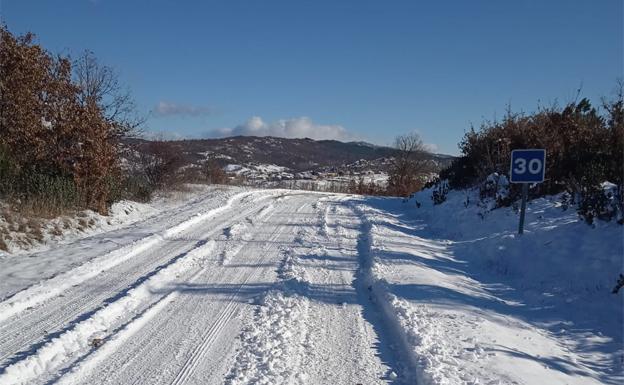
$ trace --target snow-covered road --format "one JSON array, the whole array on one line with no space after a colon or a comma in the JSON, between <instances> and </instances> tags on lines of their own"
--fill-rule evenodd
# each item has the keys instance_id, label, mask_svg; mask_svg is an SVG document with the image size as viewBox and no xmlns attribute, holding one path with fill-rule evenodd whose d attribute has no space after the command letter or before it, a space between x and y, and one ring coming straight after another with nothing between
<instances>
[{"instance_id":1,"label":"snow-covered road","mask_svg":"<svg viewBox=\"0 0 624 385\"><path fill-rule=\"evenodd\" d=\"M277 190L251 190L228 189L193 200L171 212L149 218L132 226L58 247L17 262L24 272L18 275L10 260L0 261L3 279L0 307L0 384L370 384L541 383L601 383L604 379L599 365L565 347L547 331L491 308L478 310L475 300L463 305L460 300L482 298L509 306L521 305L492 296L450 252L449 241L420 238L421 225L379 207L397 205L399 200L369 200L346 196ZM545 353L566 357L560 369L537 364L538 358L522 366L530 355L537 357ZM500 352L517 343L513 354L488 353L488 345ZM447 296L439 289L430 297L427 293L438 286L449 292ZM122 242L106 242L116 237L124 238ZM28 258L35 268L29 273ZM593 355L606 361L611 356Z\"/></svg>"},{"instance_id":2,"label":"snow-covered road","mask_svg":"<svg viewBox=\"0 0 624 385\"><path fill-rule=\"evenodd\" d=\"M382 361L377 335L372 324L364 316L362 301L369 300L352 284L359 265L354 245L333 244L324 224L327 220L320 202L323 195L277 191L253 191L232 195L221 205L191 216L159 232L146 234L139 228L152 226L149 221L135 226L134 233L144 235L128 244L93 257L83 263L19 290L7 293L0 305L0 383L128 384L275 383L299 380L305 383L382 383L392 370ZM342 253L334 259L322 255L330 246ZM268 313L259 310L258 303L275 302ZM293 258L306 258L307 264L293 266ZM308 272L310 280L304 282L297 269Z\"/></svg>"}]
</instances>

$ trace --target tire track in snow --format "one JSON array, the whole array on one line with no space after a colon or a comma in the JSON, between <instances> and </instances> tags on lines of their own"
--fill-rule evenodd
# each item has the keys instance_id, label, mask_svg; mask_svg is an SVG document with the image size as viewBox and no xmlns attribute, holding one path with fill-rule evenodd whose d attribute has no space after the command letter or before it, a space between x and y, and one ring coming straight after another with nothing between
<instances>
[{"instance_id":1,"label":"tire track in snow","mask_svg":"<svg viewBox=\"0 0 624 385\"><path fill-rule=\"evenodd\" d=\"M299 368L299 357L303 356L300 351L308 336L308 332L305 322L308 316L308 300L298 293L302 289L299 285L302 281L301 271L296 269L294 261L296 257L290 249L281 250L282 260L277 270L277 274L280 281L276 283L274 288L263 294L259 305L254 314L252 323L239 334L244 348L237 354L236 362L226 377L225 385L235 385L253 383L302 383L303 379L296 376ZM300 243L306 233L305 229L300 229L295 236L295 242ZM270 324L270 330L265 328Z\"/></svg>"},{"instance_id":2,"label":"tire track in snow","mask_svg":"<svg viewBox=\"0 0 624 385\"><path fill-rule=\"evenodd\" d=\"M209 329L202 332L199 344L194 346L175 378L174 383L185 383L195 378L197 369L204 365L208 354L214 347L214 343L221 335L226 327L231 324L232 317L236 314L243 305L240 300L240 291L245 288L246 283L257 278L266 269L260 267L267 258L271 260L271 255L277 247L279 238L283 236L284 230L289 228L278 224L273 230L269 238L261 241L263 246L255 246L262 250L258 257L249 264L259 266L250 271L250 268L234 268L235 276L226 278L225 282L241 282L233 292L229 294L227 298L218 299L220 304L222 300L224 305L219 307L215 317L211 321ZM107 343L100 350L96 351L93 355L75 367L65 376L61 378L59 384L79 384L89 382L90 374L106 359L98 352L102 349L107 349ZM140 351L134 351L130 359L141 356L141 350L146 349L146 353L151 354L153 352L144 341L130 342L133 333L122 331L114 338L116 350L120 349L123 344L130 343L135 346L141 346ZM180 300L174 301L169 301L170 305L168 314L181 314L190 302L196 303L193 293L187 295L183 294L183 290L173 293ZM156 320L142 331L143 337L135 337L140 339L146 336L153 337L151 330L165 330L175 318L166 317ZM149 371L148 367L142 365L132 370L133 376L139 383L146 378L144 371ZM118 367L114 369L103 369L120 375L125 383L132 383L131 379L123 376ZM176 340L174 334L167 334L171 339L160 340L159 345L164 346ZM171 373L170 365L176 362L166 361L161 370ZM194 282L199 283L205 281L204 274L200 274ZM202 306L194 310L194 314L201 314L206 312ZM127 359L122 358L117 364L111 363L115 366L127 363ZM221 272L216 270L217 276L222 277L227 270ZM198 305L208 305L209 303L199 302ZM236 256L243 259L246 254ZM261 211L268 213L267 209ZM132 329L132 324L127 327ZM198 317L198 321L204 317ZM158 358L164 358L160 354ZM166 379L160 378L161 382Z\"/></svg>"},{"instance_id":3,"label":"tire track in snow","mask_svg":"<svg viewBox=\"0 0 624 385\"><path fill-rule=\"evenodd\" d=\"M395 383L400 384L416 384L422 382L417 380L419 371L418 362L411 349L407 338L402 332L402 328L391 307L385 283L376 279L373 272L374 264L374 257L372 249L373 224L362 209L361 203L352 201L348 204L359 219L359 232L357 247L360 264L354 284L360 294L364 298L368 297L368 301L376 311L368 316L372 319L378 319L373 323L378 331L381 345L392 348L392 354L396 372Z\"/></svg>"},{"instance_id":4,"label":"tire track in snow","mask_svg":"<svg viewBox=\"0 0 624 385\"><path fill-rule=\"evenodd\" d=\"M159 313L165 310L165 308L174 302L180 295L180 291L172 291L145 311L141 316L131 320L116 332L110 336L111 344L107 341L102 347L86 355L80 360L74 363L58 376L59 381L49 381L58 385L83 384L82 379L85 375L93 370L108 357L115 353L121 346L146 325ZM188 367L195 367L199 357L201 359L201 354L209 344L206 340L212 341L217 334L227 323L233 313L232 305L234 301L230 300L227 306L218 313L217 320L207 331L204 342L194 349L191 358L186 363L192 362ZM191 283L206 270L201 270L187 281ZM189 377L185 373L184 378ZM189 369L183 372L188 373Z\"/></svg>"},{"instance_id":5,"label":"tire track in snow","mask_svg":"<svg viewBox=\"0 0 624 385\"><path fill-rule=\"evenodd\" d=\"M0 374L8 366L30 355L54 338L67 331L119 297L119 292L124 293L136 286L162 268L172 263L182 254L187 251L171 251L177 253L177 257L171 258L163 248L161 257L157 258L150 258L146 261L138 260L131 260L137 266L124 266L121 273L117 272L111 276L112 281L107 282L106 286L96 285L97 292L82 291L79 287L74 287L68 292L60 295L57 299L60 304L52 305L46 302L44 308L30 310L27 318L20 317L14 318L8 323L0 324L0 363ZM233 217L224 217L226 221L236 220L260 209L253 205L250 210L244 210ZM135 275L138 269L148 270L145 274L137 279ZM212 234L220 230L218 224L215 229L206 235ZM260 200L271 196L260 195ZM44 329L45 333L37 332ZM64 300L66 294L68 301ZM126 274L126 269L130 274ZM12 356L8 361L6 359Z\"/></svg>"},{"instance_id":6,"label":"tire track in snow","mask_svg":"<svg viewBox=\"0 0 624 385\"><path fill-rule=\"evenodd\" d=\"M114 303L125 296L133 290L139 287L145 282L149 280L163 270L168 268L178 262L181 258L185 258L195 250L203 247L208 242L204 241L198 241L190 251L179 254L170 260L145 274L124 289L116 293L112 296L102 301L101 305L85 313L81 313L78 318L68 323L64 323L62 316L57 322L61 328L57 331L51 333L47 333L42 341L30 346L25 350L13 353L10 359L4 361L0 369L0 374L4 372L11 365L18 362L32 354L52 340L59 337L72 329L82 321L87 320L93 316L98 312L107 306ZM14 346L20 346L24 341L18 341ZM3 345L3 348L8 347ZM13 345L8 345L9 348Z\"/></svg>"},{"instance_id":7,"label":"tire track in snow","mask_svg":"<svg viewBox=\"0 0 624 385\"><path fill-rule=\"evenodd\" d=\"M173 292L148 308L142 313L134 318L104 341L105 342L102 347L76 361L76 363L80 363L79 367L81 371L89 371L94 369L97 365L105 360L123 345L123 343L133 335L139 332L143 327L160 313L171 303L177 298L178 292ZM79 384L82 382L75 382L74 375L78 372L71 367L63 371L54 379L47 382L46 385L53 385L51 384L62 385Z\"/></svg>"},{"instance_id":8,"label":"tire track in snow","mask_svg":"<svg viewBox=\"0 0 624 385\"><path fill-rule=\"evenodd\" d=\"M17 293L0 303L0 322L9 318L48 299L58 296L68 289L85 281L94 278L102 272L110 269L135 256L158 245L167 239L199 223L230 208L237 199L244 200L256 192L250 191L237 194L230 198L225 205L204 213L197 214L192 218L182 222L177 225L158 234L153 234L134 243L111 252L88 262L67 272L32 286Z\"/></svg>"},{"instance_id":9,"label":"tire track in snow","mask_svg":"<svg viewBox=\"0 0 624 385\"><path fill-rule=\"evenodd\" d=\"M262 222L265 219L275 210L275 205L271 203L252 215L246 216L245 221L241 221L225 228L223 232L223 236L225 244L224 250L220 253L220 258L219 263L222 265L227 265L232 257L240 252L245 245L245 243L239 241L250 241L249 233L246 231L250 225L255 225ZM278 202L284 199L281 195L273 200Z\"/></svg>"},{"instance_id":10,"label":"tire track in snow","mask_svg":"<svg viewBox=\"0 0 624 385\"><path fill-rule=\"evenodd\" d=\"M208 349L213 343L220 332L231 318L235 311L237 306L234 300L242 289L251 279L256 277L259 273L261 269L255 269L252 273L247 275L237 289L232 295L225 308L221 310L216 322L211 326L201 338L202 343L197 346L183 367L174 380L170 385L180 385L185 383L193 374L197 366L205 355ZM268 243L275 242L279 234L277 226ZM254 262L260 265L265 259L267 253L263 253L263 255Z\"/></svg>"},{"instance_id":11,"label":"tire track in snow","mask_svg":"<svg viewBox=\"0 0 624 385\"><path fill-rule=\"evenodd\" d=\"M362 293L357 285L357 275L359 271L359 256L357 247L360 233L352 225L357 222L357 218L349 208L347 196L337 196L330 200L322 200L320 220L321 226L318 233L325 245L315 251L312 259L306 259L305 264L312 287L326 285L332 289L333 295L326 301L313 301L313 307L310 313L312 326L310 354L306 355L302 368L308 376L306 383L375 384L395 382L395 361L390 352L383 343L384 339L376 319L371 312L366 293ZM319 242L314 242L309 246L316 246Z\"/></svg>"},{"instance_id":12,"label":"tire track in snow","mask_svg":"<svg viewBox=\"0 0 624 385\"><path fill-rule=\"evenodd\" d=\"M61 368L71 360L86 354L99 346L105 339L110 337L109 330L116 330L123 324L127 314L140 313L146 304L149 308L172 292L167 290L167 286L175 281L180 276L199 264L215 247L214 241L202 243L136 287L130 290L122 297L101 309L85 320L77 324L70 330L65 332L42 347L36 353L8 366L0 377L0 383L13 384L20 384L27 383L46 374L53 373ZM158 291L166 291L161 295Z\"/></svg>"},{"instance_id":13,"label":"tire track in snow","mask_svg":"<svg viewBox=\"0 0 624 385\"><path fill-rule=\"evenodd\" d=\"M115 294L107 300L105 301L104 305L100 305L94 310L81 315L68 325L62 325L60 331L51 334L44 337L42 342L37 343L30 348L17 354L9 363L5 364L5 367L9 367L31 356L55 339L71 330L82 322L87 320L103 308L115 303L115 301L125 293L140 285L140 283L144 281L182 256L180 254L172 260L168 261L165 265L161 265L154 271L147 274L136 282L134 282L126 289L119 293L115 292ZM233 218L242 217L249 215L249 211L243 211ZM252 206L251 212L260 210L263 207ZM31 331L34 332L34 337L38 339L42 336L35 332L37 331ZM214 233L214 230L208 234ZM2 345L3 349L6 345ZM265 196L260 199L266 198Z\"/></svg>"},{"instance_id":14,"label":"tire track in snow","mask_svg":"<svg viewBox=\"0 0 624 385\"><path fill-rule=\"evenodd\" d=\"M336 204L323 198L312 205L314 211L309 213L309 223L298 231L293 246L283 250L283 258L277 272L280 281L264 295L249 326L243 330L240 336L242 347L226 379L226 385L259 384L302 384L325 383L354 385L358 383L373 384L387 383L384 379L389 369L375 355L377 351L370 347L376 342L372 326L362 318L360 307L355 300L356 292L351 283L357 267L356 236L350 237L334 233L335 229L330 222L330 216L336 214Z\"/></svg>"}]
</instances>

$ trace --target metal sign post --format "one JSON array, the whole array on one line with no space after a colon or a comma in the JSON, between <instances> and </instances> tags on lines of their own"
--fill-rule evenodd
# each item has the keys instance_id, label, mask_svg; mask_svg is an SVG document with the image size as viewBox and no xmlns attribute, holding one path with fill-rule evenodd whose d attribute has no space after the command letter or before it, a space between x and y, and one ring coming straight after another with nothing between
<instances>
[{"instance_id":1,"label":"metal sign post","mask_svg":"<svg viewBox=\"0 0 624 385\"><path fill-rule=\"evenodd\" d=\"M520 216L518 232L521 236L523 233L525 218L526 205L528 197L528 183L523 183L522 188L521 208L520 212Z\"/></svg>"},{"instance_id":2,"label":"metal sign post","mask_svg":"<svg viewBox=\"0 0 624 385\"><path fill-rule=\"evenodd\" d=\"M546 154L545 149L521 149L519 150L513 150L511 155L510 178L511 183L522 183L522 196L520 216L519 227L518 233L523 235L527 198L528 200L528 191L529 183L540 183L544 181L545 171L545 166Z\"/></svg>"}]
</instances>

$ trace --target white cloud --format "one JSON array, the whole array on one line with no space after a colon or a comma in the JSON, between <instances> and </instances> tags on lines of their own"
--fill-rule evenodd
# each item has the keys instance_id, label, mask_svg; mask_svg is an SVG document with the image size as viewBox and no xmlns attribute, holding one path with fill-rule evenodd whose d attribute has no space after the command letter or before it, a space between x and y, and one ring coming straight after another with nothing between
<instances>
[{"instance_id":1,"label":"white cloud","mask_svg":"<svg viewBox=\"0 0 624 385\"><path fill-rule=\"evenodd\" d=\"M216 110L212 107L208 106L197 106L173 103L164 101L160 101L155 107L153 111L156 117L179 116L191 116L193 117L209 115L213 114Z\"/></svg>"},{"instance_id":2,"label":"white cloud","mask_svg":"<svg viewBox=\"0 0 624 385\"><path fill-rule=\"evenodd\" d=\"M431 143L425 143L424 145L426 150L433 153L437 153L439 150L439 148L437 144Z\"/></svg>"},{"instance_id":3,"label":"white cloud","mask_svg":"<svg viewBox=\"0 0 624 385\"><path fill-rule=\"evenodd\" d=\"M270 136L290 138L309 138L318 140L320 139L353 140L358 138L348 132L342 125L327 125L317 124L307 117L302 117L278 120L270 123L263 121L261 117L255 116L249 119L244 123L233 128L226 128L217 130L214 134L218 136L235 136L239 135L250 136Z\"/></svg>"}]
</instances>

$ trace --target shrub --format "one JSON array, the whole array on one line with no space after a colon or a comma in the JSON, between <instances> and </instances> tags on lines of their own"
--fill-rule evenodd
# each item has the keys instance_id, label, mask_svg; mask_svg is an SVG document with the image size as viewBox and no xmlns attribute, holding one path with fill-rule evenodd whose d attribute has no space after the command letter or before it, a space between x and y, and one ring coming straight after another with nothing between
<instances>
[{"instance_id":1,"label":"shrub","mask_svg":"<svg viewBox=\"0 0 624 385\"><path fill-rule=\"evenodd\" d=\"M478 130L471 128L464 136L460 144L461 156L453 161L451 165L440 173L440 178L448 180L451 188L464 188L476 185L492 175L509 176L509 164L512 150L520 148L545 148L547 152L546 171L546 180L530 189L533 197L567 191L579 205L579 214L589 222L596 218L611 218L620 214L622 206L622 193L606 198L600 183L611 181L621 192L624 175L624 98L620 82L616 98L612 101L603 101L601 110L593 107L589 100L584 98L577 103L571 103L562 108L555 106L548 108L541 108L533 114L516 114L509 111L501 122L484 122ZM496 197L499 205L508 205L518 198L520 190L519 185L510 185L507 191L507 198ZM493 191L487 184L480 187L483 194L488 195Z\"/></svg>"},{"instance_id":2,"label":"shrub","mask_svg":"<svg viewBox=\"0 0 624 385\"><path fill-rule=\"evenodd\" d=\"M226 174L223 170L219 165L217 161L213 159L208 159L202 166L202 173L207 183L214 184L223 184L227 183L228 179Z\"/></svg>"},{"instance_id":3,"label":"shrub","mask_svg":"<svg viewBox=\"0 0 624 385\"><path fill-rule=\"evenodd\" d=\"M580 216L589 224L593 224L596 219L608 221L614 218L620 224L624 224L624 214L623 210L624 204L622 186L617 186L611 183L606 182L597 187L593 187L590 191L583 191L577 210Z\"/></svg>"},{"instance_id":4,"label":"shrub","mask_svg":"<svg viewBox=\"0 0 624 385\"><path fill-rule=\"evenodd\" d=\"M0 24L0 195L35 210L45 209L51 212L72 208L89 208L105 214L115 195L111 181L119 178L118 151L118 140L129 131L137 121L130 118L132 102L127 94L118 94L119 88L114 75L105 67L98 65L92 55L86 54L87 64L73 67L70 58L52 55L35 43L33 34L16 37Z\"/></svg>"},{"instance_id":5,"label":"shrub","mask_svg":"<svg viewBox=\"0 0 624 385\"><path fill-rule=\"evenodd\" d=\"M432 194L432 198L434 205L437 205L442 203L446 201L447 195L449 191L449 188L448 181L444 180L440 181L434 185L434 188Z\"/></svg>"},{"instance_id":6,"label":"shrub","mask_svg":"<svg viewBox=\"0 0 624 385\"><path fill-rule=\"evenodd\" d=\"M495 203L495 207L509 206L513 201L510 191L511 186L508 179L505 175L501 175L497 173L491 173L479 187L479 195L481 200L493 199Z\"/></svg>"}]
</instances>

